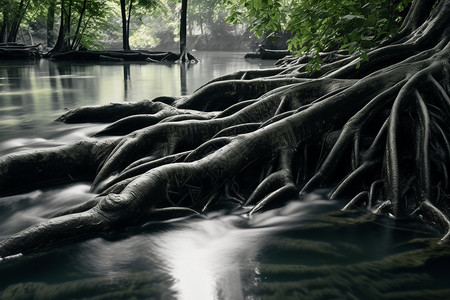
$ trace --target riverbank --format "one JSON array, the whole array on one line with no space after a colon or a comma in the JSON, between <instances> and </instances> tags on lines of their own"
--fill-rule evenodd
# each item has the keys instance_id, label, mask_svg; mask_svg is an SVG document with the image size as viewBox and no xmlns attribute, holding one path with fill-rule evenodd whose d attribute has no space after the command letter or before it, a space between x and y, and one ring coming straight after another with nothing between
<instances>
[{"instance_id":1,"label":"riverbank","mask_svg":"<svg viewBox=\"0 0 450 300\"><path fill-rule=\"evenodd\" d=\"M54 53L51 51L47 52L43 52L40 44L36 45L28 45L17 43L0 43L0 60L21 59L38 59L42 58L60 61L98 61L121 62L127 61L150 62L177 62L180 58L180 54L168 51L159 51L137 50L128 51L114 50L97 51L87 50L80 50ZM188 52L187 57L190 61L197 61L196 58Z\"/></svg>"},{"instance_id":2,"label":"riverbank","mask_svg":"<svg viewBox=\"0 0 450 300\"><path fill-rule=\"evenodd\" d=\"M0 59L36 59L42 57L42 48L40 44L36 45L28 45L17 43L0 43Z\"/></svg>"}]
</instances>

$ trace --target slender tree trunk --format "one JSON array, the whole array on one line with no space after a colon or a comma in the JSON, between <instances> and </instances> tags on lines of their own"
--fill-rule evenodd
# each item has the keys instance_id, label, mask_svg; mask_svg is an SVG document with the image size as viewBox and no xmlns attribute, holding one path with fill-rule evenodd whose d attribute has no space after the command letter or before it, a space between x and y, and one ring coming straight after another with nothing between
<instances>
[{"instance_id":1,"label":"slender tree trunk","mask_svg":"<svg viewBox=\"0 0 450 300\"><path fill-rule=\"evenodd\" d=\"M30 44L33 45L34 45L34 41L30 26L28 26L28 32L30 40Z\"/></svg>"},{"instance_id":2,"label":"slender tree trunk","mask_svg":"<svg viewBox=\"0 0 450 300\"><path fill-rule=\"evenodd\" d=\"M56 1L54 0L50 2L47 12L47 47L53 46L55 41L54 25L55 21L55 15Z\"/></svg>"},{"instance_id":3,"label":"slender tree trunk","mask_svg":"<svg viewBox=\"0 0 450 300\"><path fill-rule=\"evenodd\" d=\"M200 22L200 28L201 34L203 37L204 33L203 26L203 21L200 17L199 24Z\"/></svg>"},{"instance_id":4,"label":"slender tree trunk","mask_svg":"<svg viewBox=\"0 0 450 300\"><path fill-rule=\"evenodd\" d=\"M188 22L187 22L189 34L191 37L193 34L192 29L193 27L193 23L194 22L190 21Z\"/></svg>"},{"instance_id":5,"label":"slender tree trunk","mask_svg":"<svg viewBox=\"0 0 450 300\"><path fill-rule=\"evenodd\" d=\"M2 43L6 41L7 24L7 20L4 19L4 20L0 29L0 43Z\"/></svg>"},{"instance_id":6,"label":"slender tree trunk","mask_svg":"<svg viewBox=\"0 0 450 300\"><path fill-rule=\"evenodd\" d=\"M130 35L130 27L131 13L133 5L133 0L130 0L128 11L127 24L127 40L129 50L128 48L129 51L130 49L129 41Z\"/></svg>"},{"instance_id":7,"label":"slender tree trunk","mask_svg":"<svg viewBox=\"0 0 450 300\"><path fill-rule=\"evenodd\" d=\"M60 26L57 40L56 44L53 49L52 52L63 52L67 50L68 49L66 41L66 21L65 4L65 0L61 0L61 11Z\"/></svg>"},{"instance_id":8,"label":"slender tree trunk","mask_svg":"<svg viewBox=\"0 0 450 300\"><path fill-rule=\"evenodd\" d=\"M7 34L7 42L15 42L16 40L17 35L19 27L17 25L20 12L22 9L24 0L21 0L21 1L17 9L18 10L14 9L13 17L12 17L10 29L8 33Z\"/></svg>"},{"instance_id":9,"label":"slender tree trunk","mask_svg":"<svg viewBox=\"0 0 450 300\"><path fill-rule=\"evenodd\" d=\"M179 58L183 61L185 61L186 46L187 40L187 4L188 0L182 0L181 12L180 23L180 51L181 57Z\"/></svg>"},{"instance_id":10,"label":"slender tree trunk","mask_svg":"<svg viewBox=\"0 0 450 300\"><path fill-rule=\"evenodd\" d=\"M128 34L129 32L127 26L127 19L126 8L126 4L125 0L121 0L120 2L121 6L122 25L123 39L123 50L125 51L129 51L130 49L129 42L129 38Z\"/></svg>"},{"instance_id":11,"label":"slender tree trunk","mask_svg":"<svg viewBox=\"0 0 450 300\"><path fill-rule=\"evenodd\" d=\"M80 39L79 34L82 22L83 17L86 10L87 2L87 0L84 0L83 2L83 6L81 11L80 14L77 26L76 31L73 38L71 46L71 49L75 49Z\"/></svg>"},{"instance_id":12,"label":"slender tree trunk","mask_svg":"<svg viewBox=\"0 0 450 300\"><path fill-rule=\"evenodd\" d=\"M9 3L3 12L3 21L2 26L0 30L0 42L7 42L8 35L11 24L11 15L12 7L11 3Z\"/></svg>"},{"instance_id":13,"label":"slender tree trunk","mask_svg":"<svg viewBox=\"0 0 450 300\"><path fill-rule=\"evenodd\" d=\"M72 12L73 0L69 0L69 3L68 12L66 15L66 25L65 23L66 29L66 40L67 38L66 46L68 50L71 50L71 42L70 44L71 36L71 20Z\"/></svg>"},{"instance_id":14,"label":"slender tree trunk","mask_svg":"<svg viewBox=\"0 0 450 300\"><path fill-rule=\"evenodd\" d=\"M23 32L22 28L19 27L19 29L20 35L22 39L22 43L25 44L27 43L25 37L24 33ZM16 39L15 41L17 41L17 36Z\"/></svg>"},{"instance_id":15,"label":"slender tree trunk","mask_svg":"<svg viewBox=\"0 0 450 300\"><path fill-rule=\"evenodd\" d=\"M84 25L82 25L82 29L75 44L75 47L78 47L79 46L81 42L81 38L84 34L85 31L87 27L87 24L89 24L92 18L92 16L90 16L84 23Z\"/></svg>"}]
</instances>

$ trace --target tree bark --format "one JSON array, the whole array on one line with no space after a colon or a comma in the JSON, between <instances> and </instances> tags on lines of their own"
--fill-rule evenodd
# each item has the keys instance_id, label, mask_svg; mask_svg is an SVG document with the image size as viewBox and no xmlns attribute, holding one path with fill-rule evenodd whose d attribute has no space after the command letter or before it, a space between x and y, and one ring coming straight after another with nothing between
<instances>
[{"instance_id":1,"label":"tree bark","mask_svg":"<svg viewBox=\"0 0 450 300\"><path fill-rule=\"evenodd\" d=\"M180 14L180 53L181 55L180 60L184 62L187 58L184 54L186 53L187 49L187 4L188 0L182 0L182 2Z\"/></svg>"},{"instance_id":2,"label":"tree bark","mask_svg":"<svg viewBox=\"0 0 450 300\"><path fill-rule=\"evenodd\" d=\"M6 14L5 12L3 20L2 25L0 28L0 43L2 43L6 42L6 37L8 29L8 26Z\"/></svg>"},{"instance_id":3,"label":"tree bark","mask_svg":"<svg viewBox=\"0 0 450 300\"><path fill-rule=\"evenodd\" d=\"M66 23L67 21L65 4L65 0L61 0L61 8L60 25L58 35L58 37L55 45L51 52L56 52L56 53L60 52L64 52L68 50L68 42L66 38L66 34L67 30L66 28L67 24Z\"/></svg>"},{"instance_id":4,"label":"tree bark","mask_svg":"<svg viewBox=\"0 0 450 300\"><path fill-rule=\"evenodd\" d=\"M74 0L69 0L68 9L67 13L66 14L66 23L65 21L66 27L66 38L68 39L67 43L69 50L70 48L71 30L72 15L73 1Z\"/></svg>"},{"instance_id":5,"label":"tree bark","mask_svg":"<svg viewBox=\"0 0 450 300\"><path fill-rule=\"evenodd\" d=\"M25 4L25 0L21 0L17 9L14 14L14 16L11 23L11 27L8 36L7 41L10 42L15 42L17 38L17 35L19 31L20 25L28 7L31 1L32 0L28 0Z\"/></svg>"},{"instance_id":6,"label":"tree bark","mask_svg":"<svg viewBox=\"0 0 450 300\"><path fill-rule=\"evenodd\" d=\"M55 18L56 0L52 0L51 2L50 0L49 6L47 12L47 47L51 47L54 46L55 40L55 29L54 31Z\"/></svg>"},{"instance_id":7,"label":"tree bark","mask_svg":"<svg viewBox=\"0 0 450 300\"><path fill-rule=\"evenodd\" d=\"M123 49L124 51L128 51L130 50L129 39L129 34L127 18L126 7L126 0L121 0L120 2L121 6L122 26L122 33L123 45Z\"/></svg>"},{"instance_id":8,"label":"tree bark","mask_svg":"<svg viewBox=\"0 0 450 300\"><path fill-rule=\"evenodd\" d=\"M78 21L77 26L72 42L70 49L75 49L75 48L80 37L79 38L80 30L81 26L85 11L86 11L87 0L83 0L83 4Z\"/></svg>"}]
</instances>

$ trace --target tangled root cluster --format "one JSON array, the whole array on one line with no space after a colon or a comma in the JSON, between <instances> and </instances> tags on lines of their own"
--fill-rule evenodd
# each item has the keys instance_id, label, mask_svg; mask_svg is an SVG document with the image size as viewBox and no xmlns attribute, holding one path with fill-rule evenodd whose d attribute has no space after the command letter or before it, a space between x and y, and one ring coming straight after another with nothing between
<instances>
[{"instance_id":1,"label":"tangled root cluster","mask_svg":"<svg viewBox=\"0 0 450 300\"><path fill-rule=\"evenodd\" d=\"M330 198L350 198L344 209L362 207L377 213L388 213L397 218L417 216L443 229L443 242L450 242L449 200L450 134L450 47L449 31L450 1L440 1L430 15L423 12L431 9L430 1L415 1L398 35L388 43L368 52L369 62L360 62L358 57L336 53L323 53L324 63L320 71L310 74L306 70L307 58L289 57L279 62L275 69L238 72L213 80L187 97L164 97L132 103L73 109L59 119L65 122L113 122L92 139L65 146L4 156L0 160L0 186L2 190L25 185L39 178L43 180L55 178L93 178L92 189L98 195L89 201L10 237L0 243L0 257L31 251L71 237L109 232L155 219L165 219L196 214L224 205L249 206L249 214L278 205L305 192L322 187L333 187Z\"/></svg>"}]
</instances>

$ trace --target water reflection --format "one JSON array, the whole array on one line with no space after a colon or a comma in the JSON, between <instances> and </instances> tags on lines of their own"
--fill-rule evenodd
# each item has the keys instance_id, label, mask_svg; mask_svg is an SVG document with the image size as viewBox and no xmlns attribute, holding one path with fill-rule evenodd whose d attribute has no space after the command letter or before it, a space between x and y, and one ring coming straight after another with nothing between
<instances>
[{"instance_id":1,"label":"water reflection","mask_svg":"<svg viewBox=\"0 0 450 300\"><path fill-rule=\"evenodd\" d=\"M361 212L350 215L335 215L342 203L325 200L322 193L312 193L301 200L291 201L283 207L255 215L249 220L243 211L232 213L216 212L203 217L191 218L174 222L144 224L138 231L130 229L111 239L96 238L32 256L26 256L0 262L0 295L13 299L26 299L26 295L39 299L132 299L178 299L195 300L256 299L265 298L282 299L294 295L302 295L301 299L380 299L383 291L409 293L417 293L423 300L430 288L445 288L444 280L433 282L431 275L437 272L438 261L446 262L450 255L444 248L428 248L419 241L408 245L409 239L438 236L415 223L406 224L401 228L388 218L372 216L365 222L357 218L366 215ZM69 207L92 196L88 191L88 185L76 184L57 189L30 192L23 195L0 199L0 236L47 217L57 210ZM445 281L450 276L444 274Z\"/></svg>"},{"instance_id":2,"label":"water reflection","mask_svg":"<svg viewBox=\"0 0 450 300\"><path fill-rule=\"evenodd\" d=\"M193 65L137 63L101 63L97 64L74 62L58 62L43 60L26 62L16 61L0 61L0 134L20 130L29 130L53 121L67 109L87 105L106 104L110 102L136 101L144 99L151 99L162 95L171 96L177 96L189 94L208 81L218 76L244 69L266 68L273 66L273 61L251 61L242 59L244 53L222 52L200 52L196 55L202 60L199 64Z\"/></svg>"},{"instance_id":3,"label":"water reflection","mask_svg":"<svg viewBox=\"0 0 450 300\"><path fill-rule=\"evenodd\" d=\"M20 135L15 132L8 132L0 134L0 156L19 151L51 147L64 145L78 141L90 139L92 135L104 128L105 124L67 124L64 126L58 126L52 123L45 127L43 125L40 129L37 135L34 130L28 131L22 131Z\"/></svg>"},{"instance_id":4,"label":"water reflection","mask_svg":"<svg viewBox=\"0 0 450 300\"><path fill-rule=\"evenodd\" d=\"M50 217L65 208L76 205L93 197L89 192L90 186L87 184L74 184L62 189L53 189L45 191L37 190L23 194L3 197L0 197L0 216L2 219L2 224L0 232L0 239L4 239L11 234L18 232L45 219Z\"/></svg>"},{"instance_id":5,"label":"water reflection","mask_svg":"<svg viewBox=\"0 0 450 300\"><path fill-rule=\"evenodd\" d=\"M248 299L249 293L258 283L259 256L262 250L278 233L313 219L318 215L336 209L336 202L322 200L319 194L312 194L304 201L294 201L280 209L263 213L252 219L245 218L243 211L229 215L222 212L216 212L203 218L193 218L182 221L165 223L147 223L142 228L142 233L117 241L107 241L99 239L87 242L82 246L82 250L77 258L77 271L83 273L88 277L108 276L113 277L118 276L125 271L142 272L150 271L159 274L164 274L170 278L166 288L172 290L178 299L197 299L201 300L228 299L236 300Z\"/></svg>"},{"instance_id":6,"label":"water reflection","mask_svg":"<svg viewBox=\"0 0 450 300\"><path fill-rule=\"evenodd\" d=\"M263 230L241 230L234 225L239 217L231 216L211 220L207 220L193 224L162 237L158 242L160 256L167 266L168 272L174 279L174 289L180 299L244 299L244 286L249 284L252 279L252 271L256 266L256 256L264 241L264 236L268 233Z\"/></svg>"},{"instance_id":7,"label":"water reflection","mask_svg":"<svg viewBox=\"0 0 450 300\"><path fill-rule=\"evenodd\" d=\"M128 94L129 90L131 90L131 69L129 64L124 64L123 67L124 86L124 99L128 99Z\"/></svg>"},{"instance_id":8,"label":"water reflection","mask_svg":"<svg viewBox=\"0 0 450 300\"><path fill-rule=\"evenodd\" d=\"M181 63L180 65L179 63L180 73L180 81L181 95L187 95L187 75L186 77L187 72L187 68L191 67L190 63L189 65L188 63L187 67L185 63Z\"/></svg>"}]
</instances>

